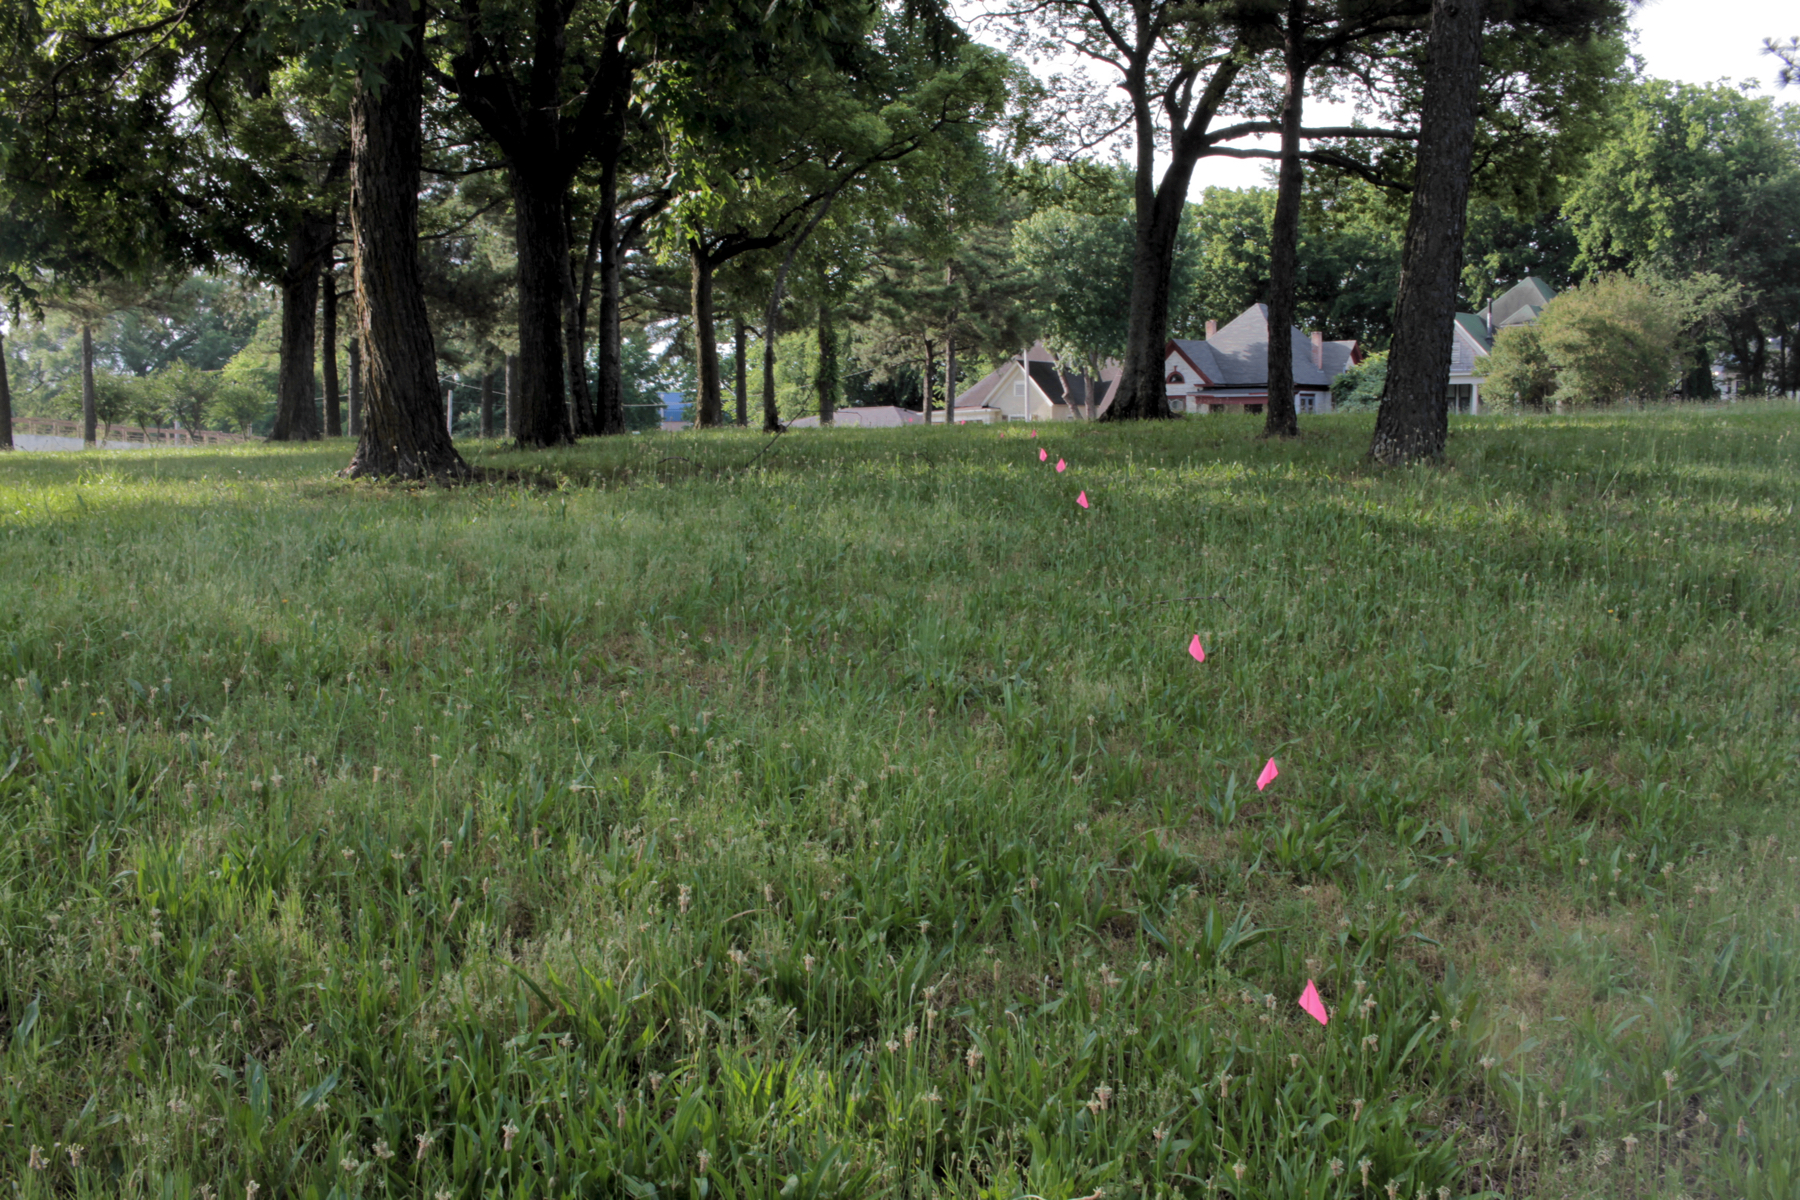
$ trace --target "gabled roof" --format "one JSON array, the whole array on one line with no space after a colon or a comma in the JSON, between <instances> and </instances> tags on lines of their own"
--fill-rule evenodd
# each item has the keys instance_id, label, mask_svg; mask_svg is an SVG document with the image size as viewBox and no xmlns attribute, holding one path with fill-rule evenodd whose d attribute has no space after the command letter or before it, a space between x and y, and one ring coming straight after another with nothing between
<instances>
[{"instance_id":1,"label":"gabled roof","mask_svg":"<svg viewBox=\"0 0 1800 1200\"><path fill-rule=\"evenodd\" d=\"M1475 345L1481 354L1491 353L1492 340L1487 331L1483 315L1460 312L1454 315L1457 326Z\"/></svg>"},{"instance_id":2,"label":"gabled roof","mask_svg":"<svg viewBox=\"0 0 1800 1200\"><path fill-rule=\"evenodd\" d=\"M1348 340L1325 341L1322 348L1323 374L1332 381L1355 362L1358 343L1353 339Z\"/></svg>"},{"instance_id":3,"label":"gabled roof","mask_svg":"<svg viewBox=\"0 0 1800 1200\"><path fill-rule=\"evenodd\" d=\"M1490 302L1484 309L1482 314L1493 329L1532 322L1555 295L1554 289L1537 277L1527 277Z\"/></svg>"},{"instance_id":4,"label":"gabled roof","mask_svg":"<svg viewBox=\"0 0 1800 1200\"><path fill-rule=\"evenodd\" d=\"M1174 344L1213 387L1267 386L1268 378L1268 305L1257 303L1204 340L1175 339ZM1290 326L1289 352L1292 356L1294 383L1302 387L1329 387L1330 379L1344 367L1333 363L1340 358L1346 366L1351 354L1352 343L1326 343L1324 358L1326 370L1313 365L1311 337Z\"/></svg>"}]
</instances>

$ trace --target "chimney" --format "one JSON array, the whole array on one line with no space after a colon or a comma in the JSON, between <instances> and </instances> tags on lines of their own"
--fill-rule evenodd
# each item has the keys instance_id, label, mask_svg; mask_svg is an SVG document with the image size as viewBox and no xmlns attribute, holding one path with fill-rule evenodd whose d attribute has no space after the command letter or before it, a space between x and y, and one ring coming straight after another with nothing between
<instances>
[{"instance_id":1,"label":"chimney","mask_svg":"<svg viewBox=\"0 0 1800 1200\"><path fill-rule=\"evenodd\" d=\"M1323 337L1322 332L1316 331L1311 334L1312 361L1315 369L1323 370Z\"/></svg>"},{"instance_id":2,"label":"chimney","mask_svg":"<svg viewBox=\"0 0 1800 1200\"><path fill-rule=\"evenodd\" d=\"M1205 324L1205 337L1209 340L1216 334L1218 322L1214 319L1208 319Z\"/></svg>"}]
</instances>

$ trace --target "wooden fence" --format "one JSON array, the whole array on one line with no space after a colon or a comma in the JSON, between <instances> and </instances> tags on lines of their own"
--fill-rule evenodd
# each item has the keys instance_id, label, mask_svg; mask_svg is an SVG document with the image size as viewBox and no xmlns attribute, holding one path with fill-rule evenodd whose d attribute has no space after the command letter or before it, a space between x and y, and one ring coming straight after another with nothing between
<instances>
[{"instance_id":1,"label":"wooden fence","mask_svg":"<svg viewBox=\"0 0 1800 1200\"><path fill-rule=\"evenodd\" d=\"M100 426L97 434L99 442L123 442L146 445L215 445L240 444L250 440L246 435L219 431L155 427L146 428L116 424L109 426ZM66 419L15 417L12 422L15 435L40 435L82 439L82 422Z\"/></svg>"}]
</instances>

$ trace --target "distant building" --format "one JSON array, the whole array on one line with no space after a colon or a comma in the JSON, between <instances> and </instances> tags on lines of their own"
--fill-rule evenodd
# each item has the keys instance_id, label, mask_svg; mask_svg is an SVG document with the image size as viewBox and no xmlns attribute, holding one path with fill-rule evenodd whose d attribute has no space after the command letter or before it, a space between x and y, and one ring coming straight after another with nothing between
<instances>
[{"instance_id":1,"label":"distant building","mask_svg":"<svg viewBox=\"0 0 1800 1200\"><path fill-rule=\"evenodd\" d=\"M895 406L841 407L834 412L834 424L839 428L890 428L922 423L924 419L921 413ZM818 428L821 420L815 415L800 418L788 423L788 428Z\"/></svg>"},{"instance_id":2,"label":"distant building","mask_svg":"<svg viewBox=\"0 0 1800 1200\"><path fill-rule=\"evenodd\" d=\"M1474 414L1480 412L1480 389L1483 377L1479 360L1492 352L1495 336L1503 328L1534 323L1556 293L1548 284L1535 277L1528 277L1488 303L1477 313L1456 313L1452 331L1452 350L1449 387L1449 409L1453 412Z\"/></svg>"},{"instance_id":3,"label":"distant building","mask_svg":"<svg viewBox=\"0 0 1800 1200\"><path fill-rule=\"evenodd\" d=\"M1087 418L1090 385L1095 395L1094 417L1103 414L1111 402L1120 373L1117 364L1110 362L1103 367L1098 380L1090 380L1086 372L1072 369L1040 341L1019 355L1010 358L957 396L954 418L957 424L1029 420L1074 420Z\"/></svg>"},{"instance_id":4,"label":"distant building","mask_svg":"<svg viewBox=\"0 0 1800 1200\"><path fill-rule=\"evenodd\" d=\"M1238 411L1261 412L1268 399L1268 307L1260 303L1250 307L1223 328L1208 320L1205 340L1171 339L1165 347L1165 385L1170 410L1180 413ZM1332 380L1364 356L1355 340L1326 341L1320 333L1308 334L1291 327L1288 351L1292 357L1296 412L1330 412Z\"/></svg>"}]
</instances>

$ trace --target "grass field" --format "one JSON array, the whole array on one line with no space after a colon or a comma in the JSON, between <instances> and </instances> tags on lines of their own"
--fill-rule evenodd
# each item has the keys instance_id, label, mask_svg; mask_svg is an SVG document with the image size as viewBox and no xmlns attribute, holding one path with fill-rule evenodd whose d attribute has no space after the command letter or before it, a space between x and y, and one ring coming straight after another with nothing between
<instances>
[{"instance_id":1,"label":"grass field","mask_svg":"<svg viewBox=\"0 0 1800 1200\"><path fill-rule=\"evenodd\" d=\"M1200 418L1158 427L803 432L775 443L737 433L643 437L533 457L476 446L478 462L551 471L558 484L412 491L338 481L348 445L0 457L0 1196L286 1196L1047 1197L1800 1197L1800 630L1800 411L1791 407L1457 422L1448 467L1388 474L1367 466L1368 417L1316 418L1296 445L1256 441L1254 418ZM1312 978L1334 1013L1323 1029L1294 1003Z\"/></svg>"}]
</instances>

